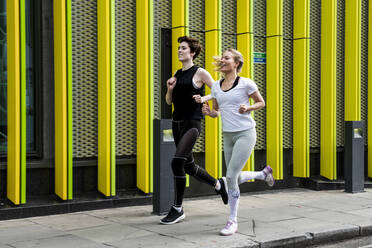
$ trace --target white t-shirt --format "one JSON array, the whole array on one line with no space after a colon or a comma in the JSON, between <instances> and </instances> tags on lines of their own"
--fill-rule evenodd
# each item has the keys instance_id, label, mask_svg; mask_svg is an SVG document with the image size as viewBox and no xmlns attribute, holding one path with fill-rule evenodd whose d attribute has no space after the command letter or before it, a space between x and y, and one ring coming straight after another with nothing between
<instances>
[{"instance_id":1,"label":"white t-shirt","mask_svg":"<svg viewBox=\"0 0 372 248\"><path fill-rule=\"evenodd\" d=\"M255 122L251 116L250 112L245 113L243 114L239 113L239 108L241 104L250 105L249 100L249 96L258 90L258 88L254 81L248 78L240 77L237 85L233 88L225 92L221 89L220 84L221 80L216 81L212 86L211 93L212 97L216 99L220 109L222 121L223 131L226 132L233 132L246 130L255 127Z\"/></svg>"}]
</instances>

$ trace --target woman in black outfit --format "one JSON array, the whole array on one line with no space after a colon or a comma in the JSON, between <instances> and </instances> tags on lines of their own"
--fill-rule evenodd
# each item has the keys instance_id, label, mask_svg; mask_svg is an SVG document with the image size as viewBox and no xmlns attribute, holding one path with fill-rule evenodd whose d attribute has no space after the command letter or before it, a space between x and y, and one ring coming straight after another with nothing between
<instances>
[{"instance_id":1,"label":"woman in black outfit","mask_svg":"<svg viewBox=\"0 0 372 248\"><path fill-rule=\"evenodd\" d=\"M172 126L173 134L176 146L176 152L171 165L174 176L175 194L175 201L167 216L159 221L163 224L174 224L185 218L182 205L186 183L186 173L214 187L217 193L221 195L224 204L227 204L228 199L225 179L221 178L217 180L211 176L202 168L195 164L192 152L193 147L200 133L201 121L203 117L202 110L202 105L196 102L195 99L203 95L204 83L211 87L214 81L211 76L205 69L198 67L193 64L193 60L198 56L201 50L201 46L198 40L187 36L178 37L179 48L178 49L178 58L182 65L182 69L178 70L172 78L167 81L167 88L166 101L170 106L173 102L174 108Z\"/></svg>"}]
</instances>

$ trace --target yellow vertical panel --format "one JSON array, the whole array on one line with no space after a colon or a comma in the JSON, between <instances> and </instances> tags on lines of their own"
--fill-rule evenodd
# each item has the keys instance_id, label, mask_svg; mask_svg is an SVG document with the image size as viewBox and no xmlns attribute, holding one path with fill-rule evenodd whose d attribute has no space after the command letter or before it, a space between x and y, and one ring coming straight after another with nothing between
<instances>
[{"instance_id":1,"label":"yellow vertical panel","mask_svg":"<svg viewBox=\"0 0 372 248\"><path fill-rule=\"evenodd\" d=\"M245 60L240 75L244 77L253 78L253 51L252 47L254 38L253 34L245 33L247 34L238 35L237 38L237 48L242 54Z\"/></svg>"},{"instance_id":2,"label":"yellow vertical panel","mask_svg":"<svg viewBox=\"0 0 372 248\"><path fill-rule=\"evenodd\" d=\"M7 92L7 115L8 113L7 120L8 144L7 159L7 198L17 205L20 204L20 189L21 145L21 121L20 116L21 110L20 87L21 83L20 72L20 30L19 1L11 1L7 0L7 6L7 63L8 69Z\"/></svg>"},{"instance_id":3,"label":"yellow vertical panel","mask_svg":"<svg viewBox=\"0 0 372 248\"><path fill-rule=\"evenodd\" d=\"M309 23L310 15L310 0L294 0L294 7L293 28L293 39L303 38L305 37L309 37L310 29Z\"/></svg>"},{"instance_id":4,"label":"yellow vertical panel","mask_svg":"<svg viewBox=\"0 0 372 248\"><path fill-rule=\"evenodd\" d=\"M310 155L309 144L309 75L309 39L293 40L293 175L297 177L310 177L310 163L309 159Z\"/></svg>"},{"instance_id":5,"label":"yellow vertical panel","mask_svg":"<svg viewBox=\"0 0 372 248\"><path fill-rule=\"evenodd\" d=\"M237 48L242 54L246 62L243 64L242 71L240 74L241 76L246 77L253 79L253 38L254 40L253 31L253 11L252 7L254 2L250 0L238 0L237 3ZM242 170L248 170L246 171L254 170L254 151L252 151L251 155L245 166ZM252 111L252 118L254 115Z\"/></svg>"},{"instance_id":6,"label":"yellow vertical panel","mask_svg":"<svg viewBox=\"0 0 372 248\"><path fill-rule=\"evenodd\" d=\"M110 79L111 74L110 41L110 1L104 0L98 0L97 4L98 26L98 190L108 197L110 194L111 157L111 139L110 135L111 121L110 123L111 115L111 107L110 103L111 87L110 89L111 83Z\"/></svg>"},{"instance_id":7,"label":"yellow vertical panel","mask_svg":"<svg viewBox=\"0 0 372 248\"><path fill-rule=\"evenodd\" d=\"M267 11L266 36L270 37L268 36L282 35L282 0L267 0L267 5L266 3Z\"/></svg>"},{"instance_id":8,"label":"yellow vertical panel","mask_svg":"<svg viewBox=\"0 0 372 248\"><path fill-rule=\"evenodd\" d=\"M220 159L221 151L221 141L220 143L221 135L221 129L219 123L220 122L219 118L205 118L205 167L208 173L215 178L219 177ZM213 60L213 56L220 54L219 48L217 44L220 37L219 31L210 31L205 34L205 66L207 71L211 72L212 77L216 80L218 77L218 73L214 71ZM211 91L209 87L205 87L205 95L211 94Z\"/></svg>"},{"instance_id":9,"label":"yellow vertical panel","mask_svg":"<svg viewBox=\"0 0 372 248\"><path fill-rule=\"evenodd\" d=\"M150 10L150 1L137 0L137 4L136 8L137 14L137 79L137 187L145 193L150 193L150 173L151 175L150 167L152 159L150 156L150 129L149 125L150 121L150 83L149 81L150 77L150 32L149 22L150 15L148 14Z\"/></svg>"},{"instance_id":10,"label":"yellow vertical panel","mask_svg":"<svg viewBox=\"0 0 372 248\"><path fill-rule=\"evenodd\" d=\"M267 39L266 43L267 51L266 76L266 92L267 96L266 103L267 122L266 130L267 138L266 136L267 144L267 164L273 168L273 174L276 179L283 179L283 134L282 130L283 126L282 97L282 37L276 36Z\"/></svg>"},{"instance_id":11,"label":"yellow vertical panel","mask_svg":"<svg viewBox=\"0 0 372 248\"><path fill-rule=\"evenodd\" d=\"M369 4L368 19L368 59L369 63L368 64L368 91L367 95L369 96L368 99L368 108L367 106L368 111L367 116L368 116L367 125L367 130L369 130L368 135L367 141L368 143L368 177L372 178L372 96L372 62L371 64L372 58L372 4Z\"/></svg>"},{"instance_id":12,"label":"yellow vertical panel","mask_svg":"<svg viewBox=\"0 0 372 248\"><path fill-rule=\"evenodd\" d=\"M253 43L253 34L247 33L243 33L245 34L238 34L237 39L237 48L242 54L245 60L240 75L241 76L253 79L253 55L252 51ZM254 150L253 150L250 157L245 166L242 170L249 171L253 171L254 169ZM254 117L254 113L252 112L251 114L253 118Z\"/></svg>"},{"instance_id":13,"label":"yellow vertical panel","mask_svg":"<svg viewBox=\"0 0 372 248\"><path fill-rule=\"evenodd\" d=\"M205 29L206 31L215 30L219 28L219 10L220 12L219 4L219 0L205 0Z\"/></svg>"},{"instance_id":14,"label":"yellow vertical panel","mask_svg":"<svg viewBox=\"0 0 372 248\"><path fill-rule=\"evenodd\" d=\"M253 11L252 6L253 0L237 0L237 33L239 34L249 32L253 32L253 25L252 21L253 21L252 15Z\"/></svg>"},{"instance_id":15,"label":"yellow vertical panel","mask_svg":"<svg viewBox=\"0 0 372 248\"><path fill-rule=\"evenodd\" d=\"M67 73L66 75L67 68L66 59L67 61L66 30L66 0L55 0L53 5L54 11L54 47L55 69L55 192L61 199L66 200L67 198L67 108L66 110L67 102Z\"/></svg>"},{"instance_id":16,"label":"yellow vertical panel","mask_svg":"<svg viewBox=\"0 0 372 248\"><path fill-rule=\"evenodd\" d=\"M355 0L351 1L345 1L345 37L347 37L345 40L345 69L346 67L345 74L345 121L357 121L361 120L361 0Z\"/></svg>"},{"instance_id":17,"label":"yellow vertical panel","mask_svg":"<svg viewBox=\"0 0 372 248\"><path fill-rule=\"evenodd\" d=\"M219 55L221 53L220 48L221 37L220 24L220 17L221 13L220 2L219 0L205 0L205 31L206 29L205 38L205 69L210 72L214 80L217 80L219 76L217 72L214 71L213 56ZM222 170L221 172L222 164L221 131L220 119L218 118L205 118L205 167L207 172L212 176L216 178L222 175ZM206 86L206 95L210 94L211 92L210 88Z\"/></svg>"},{"instance_id":18,"label":"yellow vertical panel","mask_svg":"<svg viewBox=\"0 0 372 248\"><path fill-rule=\"evenodd\" d=\"M182 67L182 63L178 61L178 38L182 36L188 35L188 0L172 0L172 73L174 74L177 70L178 69Z\"/></svg>"},{"instance_id":19,"label":"yellow vertical panel","mask_svg":"<svg viewBox=\"0 0 372 248\"><path fill-rule=\"evenodd\" d=\"M189 0L172 0L172 70L173 76L177 70L182 67L182 63L178 59L178 47L179 45L177 41L179 37L188 35L188 22ZM186 185L189 186L189 177L190 176L186 175Z\"/></svg>"},{"instance_id":20,"label":"yellow vertical panel","mask_svg":"<svg viewBox=\"0 0 372 248\"><path fill-rule=\"evenodd\" d=\"M336 24L337 22L336 1L330 0L323 0L321 7L321 139L320 164L321 162L320 174L325 177L332 180L336 179L337 175L336 170Z\"/></svg>"},{"instance_id":21,"label":"yellow vertical panel","mask_svg":"<svg viewBox=\"0 0 372 248\"><path fill-rule=\"evenodd\" d=\"M115 54L116 50L115 43L116 40L115 35L115 0L110 0L110 55L111 53L110 60L110 106L111 104L110 119L111 124L110 131L110 143L111 145L110 150L110 155L111 159L110 164L110 176L111 194L112 196L116 195L116 138L115 140L116 134L116 130L115 128L116 124L115 105L116 101L115 94L116 90L115 85L116 81L115 72L116 74L115 67L116 62L115 58Z\"/></svg>"},{"instance_id":22,"label":"yellow vertical panel","mask_svg":"<svg viewBox=\"0 0 372 248\"><path fill-rule=\"evenodd\" d=\"M293 175L297 177L310 177L310 157L309 138L309 33L310 11L309 0L294 0L294 8L293 27L294 31L293 52Z\"/></svg>"},{"instance_id":23,"label":"yellow vertical panel","mask_svg":"<svg viewBox=\"0 0 372 248\"><path fill-rule=\"evenodd\" d=\"M266 68L266 87L267 95L266 104L267 123L266 130L267 138L266 136L267 144L267 162L274 170L273 174L276 179L283 179L283 133L282 129L283 125L282 121L283 117L282 100L282 55L283 51L282 32L282 0L267 0L267 23L266 34L268 37L266 40L266 51L267 55Z\"/></svg>"},{"instance_id":24,"label":"yellow vertical panel","mask_svg":"<svg viewBox=\"0 0 372 248\"><path fill-rule=\"evenodd\" d=\"M187 26L186 21L188 17L187 16L188 0L172 0L172 28L181 27Z\"/></svg>"}]
</instances>

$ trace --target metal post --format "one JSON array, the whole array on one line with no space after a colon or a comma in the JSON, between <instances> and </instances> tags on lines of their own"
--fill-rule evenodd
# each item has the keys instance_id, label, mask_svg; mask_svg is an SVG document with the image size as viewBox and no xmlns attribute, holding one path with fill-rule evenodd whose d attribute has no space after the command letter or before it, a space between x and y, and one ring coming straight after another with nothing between
<instances>
[{"instance_id":1,"label":"metal post","mask_svg":"<svg viewBox=\"0 0 372 248\"><path fill-rule=\"evenodd\" d=\"M154 162L153 181L154 185L153 200L153 213L159 215L166 214L169 210L174 200L174 182L173 173L171 167L171 162L176 150L173 137L172 130L172 120L168 119L154 119Z\"/></svg>"},{"instance_id":2,"label":"metal post","mask_svg":"<svg viewBox=\"0 0 372 248\"><path fill-rule=\"evenodd\" d=\"M364 121L345 121L345 134L344 157L345 187L345 191L351 193L364 192L364 135L363 131L364 125Z\"/></svg>"}]
</instances>

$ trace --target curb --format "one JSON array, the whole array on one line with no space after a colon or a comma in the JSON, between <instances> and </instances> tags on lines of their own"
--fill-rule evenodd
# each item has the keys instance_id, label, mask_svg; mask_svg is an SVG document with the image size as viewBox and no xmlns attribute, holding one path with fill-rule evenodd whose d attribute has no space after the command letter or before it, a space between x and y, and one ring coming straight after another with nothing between
<instances>
[{"instance_id":1,"label":"curb","mask_svg":"<svg viewBox=\"0 0 372 248\"><path fill-rule=\"evenodd\" d=\"M368 236L372 235L372 225L367 225L365 226L358 226L346 228L327 231L321 232L310 232L302 235L298 235L282 239L270 240L271 241L260 242L253 240L256 244L247 246L237 246L240 248L274 248L281 247L279 248L307 247L324 244L334 241L341 241L351 239L358 237Z\"/></svg>"}]
</instances>

